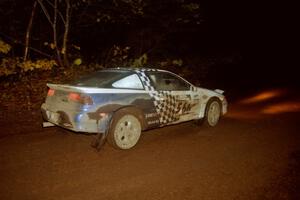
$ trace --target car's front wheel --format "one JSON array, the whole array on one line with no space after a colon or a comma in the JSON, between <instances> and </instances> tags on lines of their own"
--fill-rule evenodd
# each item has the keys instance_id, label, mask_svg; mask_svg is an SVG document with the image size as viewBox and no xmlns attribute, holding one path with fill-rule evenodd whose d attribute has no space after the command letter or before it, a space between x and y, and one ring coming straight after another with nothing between
<instances>
[{"instance_id":1,"label":"car's front wheel","mask_svg":"<svg viewBox=\"0 0 300 200\"><path fill-rule=\"evenodd\" d=\"M216 126L219 121L221 114L221 105L220 100L216 98L211 98L213 99L209 100L206 106L205 114L204 123L206 126L210 126L211 127Z\"/></svg>"},{"instance_id":2,"label":"car's front wheel","mask_svg":"<svg viewBox=\"0 0 300 200\"><path fill-rule=\"evenodd\" d=\"M140 138L142 127L141 128L141 123L137 116L132 112L129 112L125 110L123 111L121 110L114 115L107 139L110 144L114 147L120 149L129 149L135 146Z\"/></svg>"}]
</instances>

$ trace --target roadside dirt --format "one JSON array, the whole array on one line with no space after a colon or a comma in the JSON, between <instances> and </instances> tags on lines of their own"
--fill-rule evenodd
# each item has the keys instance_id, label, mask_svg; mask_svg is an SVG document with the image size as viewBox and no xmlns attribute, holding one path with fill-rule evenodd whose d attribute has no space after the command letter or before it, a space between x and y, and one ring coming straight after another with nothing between
<instances>
[{"instance_id":1,"label":"roadside dirt","mask_svg":"<svg viewBox=\"0 0 300 200\"><path fill-rule=\"evenodd\" d=\"M116 150L106 144L99 153L90 147L92 136L74 133L56 127L43 129L40 125L41 121L38 110L20 112L5 110L0 112L0 199L65 199L92 199L211 199L300 199L300 144L299 121L300 113L297 106L300 101L293 99L282 99L278 102L269 100L246 103L237 102L230 105L230 111L227 116L222 119L217 127L213 128L197 127L191 122L185 123L144 132L140 141L136 147L126 151ZM293 107L289 111L287 105L285 111L265 112L267 106L276 105L282 101Z\"/></svg>"}]
</instances>

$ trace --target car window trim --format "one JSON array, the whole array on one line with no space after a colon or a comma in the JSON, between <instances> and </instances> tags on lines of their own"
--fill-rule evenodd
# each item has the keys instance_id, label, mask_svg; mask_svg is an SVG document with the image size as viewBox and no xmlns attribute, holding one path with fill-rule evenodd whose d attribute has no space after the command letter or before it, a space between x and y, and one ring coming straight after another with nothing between
<instances>
[{"instance_id":1,"label":"car window trim","mask_svg":"<svg viewBox=\"0 0 300 200\"><path fill-rule=\"evenodd\" d=\"M194 87L193 84L192 84L183 78L176 74L171 72L162 70L163 71L159 71L151 72L153 71L146 72L146 74L150 80L152 86L155 87L156 90L161 91L190 91L192 86L193 87ZM189 87L187 90L160 90L156 89L155 84L153 84L153 82L150 76L149 75L150 73L154 74L159 73L165 73L170 74L181 80L186 83Z\"/></svg>"}]
</instances>

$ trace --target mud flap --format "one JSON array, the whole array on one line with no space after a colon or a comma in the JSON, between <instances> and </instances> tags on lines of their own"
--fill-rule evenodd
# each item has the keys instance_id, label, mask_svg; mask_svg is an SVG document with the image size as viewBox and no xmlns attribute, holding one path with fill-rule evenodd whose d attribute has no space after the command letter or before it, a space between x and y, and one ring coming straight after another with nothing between
<instances>
[{"instance_id":1,"label":"mud flap","mask_svg":"<svg viewBox=\"0 0 300 200\"><path fill-rule=\"evenodd\" d=\"M97 150L97 151L101 151L100 150L105 143L106 141L107 134L105 133L97 133L96 137L94 138L93 139L93 140L91 144L91 146Z\"/></svg>"},{"instance_id":2,"label":"mud flap","mask_svg":"<svg viewBox=\"0 0 300 200\"><path fill-rule=\"evenodd\" d=\"M107 114L109 115L105 116L105 119L99 120L97 124L98 124L98 129L99 129L97 134L93 139L91 146L97 150L98 151L100 151L103 145L105 144L107 136L109 132L109 128L112 120L112 114Z\"/></svg>"}]
</instances>

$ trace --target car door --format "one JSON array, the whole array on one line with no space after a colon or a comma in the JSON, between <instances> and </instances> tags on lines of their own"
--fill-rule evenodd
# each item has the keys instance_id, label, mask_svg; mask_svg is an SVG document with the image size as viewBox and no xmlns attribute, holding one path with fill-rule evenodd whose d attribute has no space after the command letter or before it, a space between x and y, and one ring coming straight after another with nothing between
<instances>
[{"instance_id":1,"label":"car door","mask_svg":"<svg viewBox=\"0 0 300 200\"><path fill-rule=\"evenodd\" d=\"M199 101L199 97L193 89L193 86L178 76L168 72L164 72L159 71L155 72L147 72L147 76L148 76L154 88L157 93L155 97L155 104L156 110L159 115L160 123L163 125L168 124L172 124L190 120L196 118L200 104Z\"/></svg>"}]
</instances>

